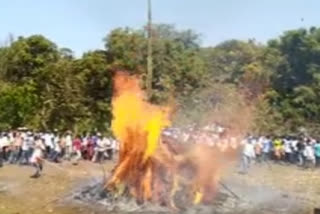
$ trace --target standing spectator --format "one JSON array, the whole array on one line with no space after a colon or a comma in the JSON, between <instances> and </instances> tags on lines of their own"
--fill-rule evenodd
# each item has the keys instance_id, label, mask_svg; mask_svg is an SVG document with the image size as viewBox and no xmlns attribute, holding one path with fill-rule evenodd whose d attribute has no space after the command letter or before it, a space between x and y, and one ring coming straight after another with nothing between
<instances>
[{"instance_id":1,"label":"standing spectator","mask_svg":"<svg viewBox=\"0 0 320 214\"><path fill-rule=\"evenodd\" d=\"M0 168L3 167L4 158L2 157L4 156L3 151L4 145L3 138L4 137L0 136Z\"/></svg>"},{"instance_id":2,"label":"standing spectator","mask_svg":"<svg viewBox=\"0 0 320 214\"><path fill-rule=\"evenodd\" d=\"M305 162L305 144L303 140L301 138L297 144L297 155L298 165L300 166L304 166Z\"/></svg>"},{"instance_id":3,"label":"standing spectator","mask_svg":"<svg viewBox=\"0 0 320 214\"><path fill-rule=\"evenodd\" d=\"M262 158L264 162L266 162L270 160L270 154L271 150L272 142L269 136L267 136L267 137L263 139L262 144Z\"/></svg>"},{"instance_id":4,"label":"standing spectator","mask_svg":"<svg viewBox=\"0 0 320 214\"><path fill-rule=\"evenodd\" d=\"M92 160L94 155L94 153L95 145L94 140L92 136L88 138L87 151L87 158L88 160Z\"/></svg>"},{"instance_id":5,"label":"standing spectator","mask_svg":"<svg viewBox=\"0 0 320 214\"><path fill-rule=\"evenodd\" d=\"M70 160L73 152L73 148L72 135L70 131L68 131L66 136L65 139L65 156L67 160Z\"/></svg>"},{"instance_id":6,"label":"standing spectator","mask_svg":"<svg viewBox=\"0 0 320 214\"><path fill-rule=\"evenodd\" d=\"M66 139L65 135L60 135L59 138L59 143L61 151L60 157L63 158L65 157L66 151Z\"/></svg>"},{"instance_id":7,"label":"standing spectator","mask_svg":"<svg viewBox=\"0 0 320 214\"><path fill-rule=\"evenodd\" d=\"M315 162L316 162L315 156L312 144L310 140L308 140L308 141L305 148L305 152L306 162L305 164L306 168L314 167L315 166Z\"/></svg>"},{"instance_id":8,"label":"standing spectator","mask_svg":"<svg viewBox=\"0 0 320 214\"><path fill-rule=\"evenodd\" d=\"M296 137L292 137L291 142L290 140L292 152L291 154L292 158L291 159L294 164L298 162L298 158L299 154L298 148L297 146L299 141L298 140Z\"/></svg>"},{"instance_id":9,"label":"standing spectator","mask_svg":"<svg viewBox=\"0 0 320 214\"><path fill-rule=\"evenodd\" d=\"M282 160L282 156L283 152L282 150L283 146L282 148L282 143L283 143L281 139L279 137L275 139L273 143L274 144L273 149L274 147L274 157L276 161L278 161Z\"/></svg>"},{"instance_id":10,"label":"standing spectator","mask_svg":"<svg viewBox=\"0 0 320 214\"><path fill-rule=\"evenodd\" d=\"M81 141L80 136L77 136L74 140L72 146L73 144L73 150L75 154L75 156L73 160L73 165L77 165L79 160L80 160L82 156L81 153L81 146L82 142Z\"/></svg>"},{"instance_id":11,"label":"standing spectator","mask_svg":"<svg viewBox=\"0 0 320 214\"><path fill-rule=\"evenodd\" d=\"M89 134L85 134L85 137L83 137L82 142L81 150L82 156L84 159L84 160L88 160L88 147L90 138Z\"/></svg>"},{"instance_id":12,"label":"standing spectator","mask_svg":"<svg viewBox=\"0 0 320 214\"><path fill-rule=\"evenodd\" d=\"M113 146L113 141L111 137L109 138L106 137L105 139L106 151L107 156L108 160L113 160L113 149L114 151Z\"/></svg>"},{"instance_id":13,"label":"standing spectator","mask_svg":"<svg viewBox=\"0 0 320 214\"><path fill-rule=\"evenodd\" d=\"M29 162L29 158L28 160L29 155L30 147L29 148L30 145L28 141L27 136L25 132L24 131L21 135L21 139L22 143L21 150L22 150L20 159L19 163L22 165L27 165Z\"/></svg>"},{"instance_id":14,"label":"standing spectator","mask_svg":"<svg viewBox=\"0 0 320 214\"><path fill-rule=\"evenodd\" d=\"M43 139L46 149L46 153L48 158L50 158L52 155L54 146L53 143L53 137L51 133L46 133L43 135Z\"/></svg>"},{"instance_id":15,"label":"standing spectator","mask_svg":"<svg viewBox=\"0 0 320 214\"><path fill-rule=\"evenodd\" d=\"M285 157L285 161L288 163L293 163L292 160L292 152L293 154L291 143L291 139L288 137L286 137L283 141L284 147Z\"/></svg>"},{"instance_id":16,"label":"standing spectator","mask_svg":"<svg viewBox=\"0 0 320 214\"><path fill-rule=\"evenodd\" d=\"M260 137L259 139L255 141L254 147L255 151L256 161L260 163L262 162L262 144L264 137Z\"/></svg>"},{"instance_id":17,"label":"standing spectator","mask_svg":"<svg viewBox=\"0 0 320 214\"><path fill-rule=\"evenodd\" d=\"M10 132L7 134L8 142L8 146L6 150L6 158L7 162L11 163L10 162L10 158L13 150L14 138L14 132Z\"/></svg>"},{"instance_id":18,"label":"standing spectator","mask_svg":"<svg viewBox=\"0 0 320 214\"><path fill-rule=\"evenodd\" d=\"M241 169L241 173L246 174L250 166L251 162L252 159L255 158L255 154L254 147L251 141L251 139L249 139L245 141L242 156Z\"/></svg>"},{"instance_id":19,"label":"standing spectator","mask_svg":"<svg viewBox=\"0 0 320 214\"><path fill-rule=\"evenodd\" d=\"M59 162L59 158L61 154L60 138L59 137L57 134L55 134L53 140L53 146L50 158L50 160L57 163Z\"/></svg>"},{"instance_id":20,"label":"standing spectator","mask_svg":"<svg viewBox=\"0 0 320 214\"><path fill-rule=\"evenodd\" d=\"M317 141L314 146L315 154L316 162L316 166L319 167L320 165L320 142L318 141Z\"/></svg>"},{"instance_id":21,"label":"standing spectator","mask_svg":"<svg viewBox=\"0 0 320 214\"><path fill-rule=\"evenodd\" d=\"M21 134L17 132L15 134L14 132L13 139L13 143L11 149L11 153L9 159L9 163L12 164L17 163L19 161L20 157L20 152L22 144L22 141Z\"/></svg>"},{"instance_id":22,"label":"standing spectator","mask_svg":"<svg viewBox=\"0 0 320 214\"><path fill-rule=\"evenodd\" d=\"M113 157L118 155L119 149L119 145L118 141L114 138L111 138L112 144L113 153Z\"/></svg>"},{"instance_id":23,"label":"standing spectator","mask_svg":"<svg viewBox=\"0 0 320 214\"><path fill-rule=\"evenodd\" d=\"M8 133L3 133L1 142L2 141L1 145L2 143L2 157L3 161L8 161L9 154L10 142L8 135Z\"/></svg>"},{"instance_id":24,"label":"standing spectator","mask_svg":"<svg viewBox=\"0 0 320 214\"><path fill-rule=\"evenodd\" d=\"M93 161L97 163L101 163L103 160L105 156L109 145L111 145L111 144L108 139L109 138L103 137L102 139L98 138L94 156Z\"/></svg>"},{"instance_id":25,"label":"standing spectator","mask_svg":"<svg viewBox=\"0 0 320 214\"><path fill-rule=\"evenodd\" d=\"M29 163L29 161L33 153L34 147L34 143L35 143L33 134L32 132L28 132L26 138L27 143L28 147L27 159Z\"/></svg>"}]
</instances>

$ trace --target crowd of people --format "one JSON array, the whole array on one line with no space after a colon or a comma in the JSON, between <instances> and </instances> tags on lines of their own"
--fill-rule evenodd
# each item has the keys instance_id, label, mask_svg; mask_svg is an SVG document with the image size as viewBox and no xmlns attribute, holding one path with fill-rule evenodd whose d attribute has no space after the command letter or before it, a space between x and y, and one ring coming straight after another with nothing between
<instances>
[{"instance_id":1,"label":"crowd of people","mask_svg":"<svg viewBox=\"0 0 320 214\"><path fill-rule=\"evenodd\" d=\"M257 163L268 163L271 161L278 163L289 164L294 164L301 167L307 168L320 167L320 141L310 137L271 137L267 136L257 137L252 137L252 136L245 139L243 143L244 144L242 156L242 172L246 173L249 167L251 162L254 161Z\"/></svg>"},{"instance_id":2,"label":"crowd of people","mask_svg":"<svg viewBox=\"0 0 320 214\"><path fill-rule=\"evenodd\" d=\"M56 132L38 133L25 130L5 132L0 133L0 168L5 164L9 164L30 165L35 167L35 173L30 177L37 178L41 175L44 161L48 161L58 163L62 161L70 161L76 166L79 160L85 160L100 163L106 160L113 160L114 154L118 152L119 148L119 143L113 138L109 136L104 136L99 133L92 134L76 135L69 131L62 134ZM241 139L233 137L229 138L223 138L223 131L221 128L214 132L206 130L200 132L183 132L178 129L170 129L164 130L163 135L172 137L175 141L183 143L197 143L201 142L210 146L218 146L222 150L227 146L235 146L235 148L242 144L241 167L241 172L246 174L252 162L259 163L270 163L270 161L283 164L293 164L305 168L320 167L320 142L313 138L307 137L272 137L266 136L256 137L250 136L241 141Z\"/></svg>"},{"instance_id":3,"label":"crowd of people","mask_svg":"<svg viewBox=\"0 0 320 214\"><path fill-rule=\"evenodd\" d=\"M75 165L77 165L79 160L83 159L84 160L100 163L105 160L112 160L114 156L114 153L118 151L118 144L116 140L110 137L104 136L99 133L93 134L86 134L82 136L79 135L75 136L69 131L63 134L60 134L56 132L37 133L25 130L21 131L4 132L0 134L0 168L5 164L9 164L30 165L35 167L35 173L30 177L34 178L38 178L41 174L43 167L43 162L48 161L58 163L64 160L71 161Z\"/></svg>"},{"instance_id":4,"label":"crowd of people","mask_svg":"<svg viewBox=\"0 0 320 214\"><path fill-rule=\"evenodd\" d=\"M244 138L240 136L229 136L226 129L218 125L212 124L214 125L203 127L200 129L190 128L185 131L177 128L168 130L164 133L182 143L189 142L204 144L211 146L217 146L222 150L229 147L237 147L241 146L242 150L240 165L240 173L247 173L248 169L252 163L274 163L294 165L304 168L316 168L320 167L320 141L312 137L300 136L249 136Z\"/></svg>"},{"instance_id":5,"label":"crowd of people","mask_svg":"<svg viewBox=\"0 0 320 214\"><path fill-rule=\"evenodd\" d=\"M199 128L189 127L185 130L177 128L166 130L164 134L173 138L180 142L184 143L189 142L198 144L205 144L211 146L217 146L222 150L231 146L237 147L241 146L242 150L241 161L241 171L246 173L251 163L275 163L296 165L300 167L307 168L320 167L320 140L310 137L302 136L248 136L244 138L240 136L231 136L225 128L216 124L212 124L212 125Z\"/></svg>"}]
</instances>

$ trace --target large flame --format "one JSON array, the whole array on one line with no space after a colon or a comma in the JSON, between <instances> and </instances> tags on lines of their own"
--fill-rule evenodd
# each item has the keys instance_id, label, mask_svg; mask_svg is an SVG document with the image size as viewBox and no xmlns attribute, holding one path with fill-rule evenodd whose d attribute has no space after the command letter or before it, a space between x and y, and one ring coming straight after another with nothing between
<instances>
[{"instance_id":1,"label":"large flame","mask_svg":"<svg viewBox=\"0 0 320 214\"><path fill-rule=\"evenodd\" d=\"M105 187L116 195L121 195L126 194L136 198L138 202L151 201L157 203L175 207L175 198L178 192L184 191L191 203L197 204L203 202L211 201L215 194L222 167L226 164L227 157L233 156L226 153L225 151L222 159L222 152L210 147L197 145L190 148L173 144L161 138L162 129L170 125L169 116L169 109L153 105L149 103L145 100L145 95L140 88L138 79L122 72L116 74L114 81L114 85L115 93L112 101L113 113L112 130L115 136L120 143L120 148L119 161L113 172L112 176Z\"/></svg>"}]
</instances>

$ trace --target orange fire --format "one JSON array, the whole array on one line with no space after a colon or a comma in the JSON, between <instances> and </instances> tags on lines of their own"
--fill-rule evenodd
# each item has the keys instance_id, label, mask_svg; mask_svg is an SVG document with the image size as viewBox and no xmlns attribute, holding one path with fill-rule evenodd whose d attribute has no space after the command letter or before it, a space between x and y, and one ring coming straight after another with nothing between
<instances>
[{"instance_id":1,"label":"orange fire","mask_svg":"<svg viewBox=\"0 0 320 214\"><path fill-rule=\"evenodd\" d=\"M118 72L114 79L114 85L115 93L112 101L113 113L112 130L115 136L120 143L120 151L118 164L116 166L111 177L106 185L106 189L116 195L126 195L136 198L139 203L149 201L173 207L176 206L175 200L179 192L183 192L189 198L188 202L196 204L204 202L210 202L215 195L222 168L228 164L234 155L234 150L229 150L222 152L219 149L202 145L184 146L172 143L161 137L162 130L170 124L169 116L170 112L168 108L161 107L150 104L146 101L144 92L140 89L138 79L123 72Z\"/></svg>"}]
</instances>

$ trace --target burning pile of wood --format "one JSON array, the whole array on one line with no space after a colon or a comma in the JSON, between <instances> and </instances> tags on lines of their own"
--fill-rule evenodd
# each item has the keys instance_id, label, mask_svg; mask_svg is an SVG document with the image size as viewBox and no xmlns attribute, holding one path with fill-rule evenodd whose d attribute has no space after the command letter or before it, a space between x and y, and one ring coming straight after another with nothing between
<instances>
[{"instance_id":1,"label":"burning pile of wood","mask_svg":"<svg viewBox=\"0 0 320 214\"><path fill-rule=\"evenodd\" d=\"M220 149L203 145L181 146L161 137L161 133L164 128L170 125L170 112L168 108L161 107L150 104L145 99L145 95L140 88L138 79L123 73L118 73L115 77L114 82L115 92L112 103L113 105L113 114L112 129L115 136L120 143L120 151L118 164L116 166L111 177L105 185L106 190L112 193L114 197L126 195L136 199L138 203L143 203L147 201L158 204L167 206L176 207L175 202L180 192L182 192L186 202L191 204L208 203L214 199L219 181L223 168L227 166L234 158L237 151L236 147L230 147L221 151Z\"/></svg>"}]
</instances>

